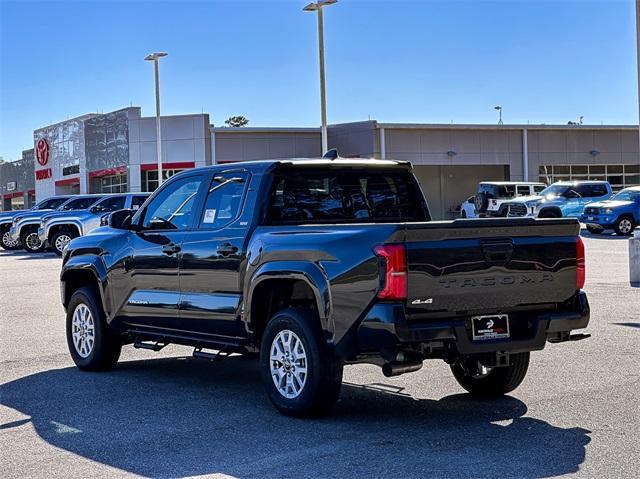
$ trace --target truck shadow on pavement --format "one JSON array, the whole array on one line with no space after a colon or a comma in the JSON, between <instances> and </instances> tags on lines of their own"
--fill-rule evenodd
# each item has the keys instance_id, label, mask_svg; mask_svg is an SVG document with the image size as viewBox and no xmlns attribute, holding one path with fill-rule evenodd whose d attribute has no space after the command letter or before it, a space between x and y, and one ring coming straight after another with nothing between
<instances>
[{"instance_id":1,"label":"truck shadow on pavement","mask_svg":"<svg viewBox=\"0 0 640 479\"><path fill-rule=\"evenodd\" d=\"M103 464L148 477L173 477L219 473L240 477L461 477L548 477L577 471L584 460L589 431L580 427L562 428L525 415L528 407L513 396L491 401L474 400L462 393L436 400L416 399L385 384L361 385L344 384L340 401L330 417L302 420L281 416L273 409L262 390L256 362L237 357L216 364L186 357L122 362L110 373L85 373L72 367L33 374L0 386L0 404L30 416L0 426L3 430L31 427L51 445Z\"/></svg>"}]
</instances>

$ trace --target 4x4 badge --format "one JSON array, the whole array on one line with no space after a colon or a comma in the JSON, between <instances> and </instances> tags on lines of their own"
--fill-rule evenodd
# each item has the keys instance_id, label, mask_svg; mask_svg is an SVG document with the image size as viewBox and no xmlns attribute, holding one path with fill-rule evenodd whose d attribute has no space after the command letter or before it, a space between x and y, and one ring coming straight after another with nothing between
<instances>
[{"instance_id":1,"label":"4x4 badge","mask_svg":"<svg viewBox=\"0 0 640 479\"><path fill-rule=\"evenodd\" d=\"M422 304L432 304L433 302L433 298L428 298L426 299L416 299L411 302L411 304L415 305Z\"/></svg>"}]
</instances>

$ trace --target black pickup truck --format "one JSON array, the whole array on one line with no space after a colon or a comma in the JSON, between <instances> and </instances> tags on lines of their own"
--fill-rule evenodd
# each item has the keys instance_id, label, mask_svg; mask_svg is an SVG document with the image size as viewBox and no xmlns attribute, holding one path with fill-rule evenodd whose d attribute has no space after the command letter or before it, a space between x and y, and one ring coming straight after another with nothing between
<instances>
[{"instance_id":1,"label":"black pickup truck","mask_svg":"<svg viewBox=\"0 0 640 479\"><path fill-rule=\"evenodd\" d=\"M307 416L327 412L338 398L344 364L376 363L388 377L421 369L424 359L446 360L459 384L473 395L494 396L512 392L526 376L530 351L543 349L547 344L581 339L589 335L571 332L588 326L589 307L583 287L585 273L584 252L576 219L492 219L433 221L409 163L377 160L303 159L238 163L185 171L168 180L135 212L121 210L110 215L109 224L71 242L64 252L60 293L67 312L67 336L70 353L79 369L108 370L116 365L122 345L158 350L170 343L194 347L194 356L212 359L238 353L259 357L264 386L275 407L286 415Z\"/></svg>"}]
</instances>

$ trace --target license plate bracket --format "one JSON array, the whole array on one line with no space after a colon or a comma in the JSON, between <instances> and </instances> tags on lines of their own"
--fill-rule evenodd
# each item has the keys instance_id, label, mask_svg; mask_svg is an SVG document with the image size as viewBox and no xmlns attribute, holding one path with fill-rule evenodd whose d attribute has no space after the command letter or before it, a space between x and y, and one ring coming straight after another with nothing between
<instances>
[{"instance_id":1,"label":"license plate bracket","mask_svg":"<svg viewBox=\"0 0 640 479\"><path fill-rule=\"evenodd\" d=\"M473 316L471 319L472 333L474 341L480 341L496 339L510 338L509 322L509 318L507 314L495 314L491 315Z\"/></svg>"}]
</instances>

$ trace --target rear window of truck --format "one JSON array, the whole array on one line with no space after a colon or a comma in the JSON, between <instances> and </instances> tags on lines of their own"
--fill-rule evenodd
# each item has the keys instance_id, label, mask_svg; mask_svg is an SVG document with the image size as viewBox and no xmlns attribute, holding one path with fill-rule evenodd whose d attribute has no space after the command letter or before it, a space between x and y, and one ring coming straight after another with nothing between
<instances>
[{"instance_id":1,"label":"rear window of truck","mask_svg":"<svg viewBox=\"0 0 640 479\"><path fill-rule=\"evenodd\" d=\"M287 169L276 174L271 191L267 224L343 223L372 222L376 223L426 221L430 219L417 183L410 171L405 169L381 170L370 168L329 168L315 169L307 167Z\"/></svg>"}]
</instances>

